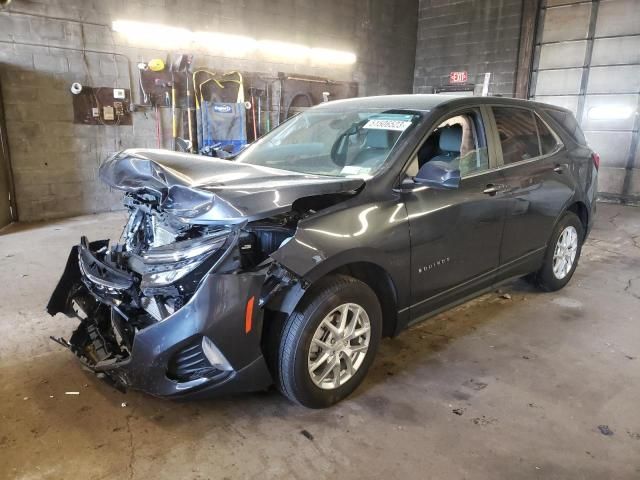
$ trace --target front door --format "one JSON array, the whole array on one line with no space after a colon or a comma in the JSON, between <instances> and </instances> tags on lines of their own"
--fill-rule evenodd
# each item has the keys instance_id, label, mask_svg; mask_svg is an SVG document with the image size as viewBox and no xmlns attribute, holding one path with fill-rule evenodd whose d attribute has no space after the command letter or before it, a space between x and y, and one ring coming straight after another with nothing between
<instances>
[{"instance_id":1,"label":"front door","mask_svg":"<svg viewBox=\"0 0 640 480\"><path fill-rule=\"evenodd\" d=\"M498 265L505 209L503 198L504 181L487 144L483 116L480 110L471 109L456 113L444 121L427 137L416 158L417 166L410 167L406 174L415 178L416 186L404 198L410 226L412 297L411 317L414 321L439 308L491 284ZM461 179L458 188L420 187L420 172L425 171L427 163L454 171L459 170Z\"/></svg>"}]
</instances>

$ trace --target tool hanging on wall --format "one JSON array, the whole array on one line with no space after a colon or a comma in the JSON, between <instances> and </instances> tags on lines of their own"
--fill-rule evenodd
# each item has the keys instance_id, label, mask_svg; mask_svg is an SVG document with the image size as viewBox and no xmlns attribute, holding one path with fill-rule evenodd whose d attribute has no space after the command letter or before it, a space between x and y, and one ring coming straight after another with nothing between
<instances>
[{"instance_id":1,"label":"tool hanging on wall","mask_svg":"<svg viewBox=\"0 0 640 480\"><path fill-rule=\"evenodd\" d=\"M203 82L195 81L194 94L197 100L198 117L197 118L198 138L202 140L199 146L199 151L204 154L218 156L227 156L240 150L247 142L246 112L243 76L238 72L230 72L223 75L217 75L212 72L203 71L209 76ZM231 88L233 84L237 85L237 89Z\"/></svg>"},{"instance_id":2,"label":"tool hanging on wall","mask_svg":"<svg viewBox=\"0 0 640 480\"><path fill-rule=\"evenodd\" d=\"M210 81L218 82L215 79L216 73L205 69L196 69L192 75L192 81L194 93L196 126L196 134L198 150L199 151L204 147L203 130L203 122L206 120L202 114L202 86ZM208 77L205 81L199 84L197 78L205 73ZM220 88L224 88L219 82L218 84Z\"/></svg>"},{"instance_id":3,"label":"tool hanging on wall","mask_svg":"<svg viewBox=\"0 0 640 480\"><path fill-rule=\"evenodd\" d=\"M188 83L189 71L193 56L185 54L180 54L176 62L171 64L171 92L172 124L173 146L173 150L192 151L193 147L193 135L189 128L188 136L190 139L188 145L184 139L180 142L178 142L179 137L178 132L178 108L176 94L177 87L176 84L176 73L180 74L180 77L186 78L186 89L188 93L189 88ZM187 110L189 114L189 100L187 96L186 102ZM188 125L192 126L189 120Z\"/></svg>"},{"instance_id":4,"label":"tool hanging on wall","mask_svg":"<svg viewBox=\"0 0 640 480\"><path fill-rule=\"evenodd\" d=\"M265 88L266 104L267 108L266 113L266 123L265 127L266 131L267 134L270 130L271 114L272 106L270 102L270 97L269 93L270 91L270 87L268 82L265 82Z\"/></svg>"},{"instance_id":5,"label":"tool hanging on wall","mask_svg":"<svg viewBox=\"0 0 640 480\"><path fill-rule=\"evenodd\" d=\"M193 56L191 55L184 55L180 65L180 71L185 73L186 96L185 100L187 113L187 122L189 145L188 152L193 153L197 151L194 139L192 113L193 115L193 109L191 105L191 94L189 84L190 73Z\"/></svg>"},{"instance_id":6,"label":"tool hanging on wall","mask_svg":"<svg viewBox=\"0 0 640 480\"><path fill-rule=\"evenodd\" d=\"M188 135L189 140L190 144L190 149L188 150L192 153L197 151L197 145L195 145L194 140L193 132L192 117L193 110L191 106L191 95L189 85L189 74L186 77L186 93L187 113Z\"/></svg>"},{"instance_id":7,"label":"tool hanging on wall","mask_svg":"<svg viewBox=\"0 0 640 480\"><path fill-rule=\"evenodd\" d=\"M257 115L258 133L258 137L262 136L262 122L261 118L262 102L261 100L262 96L262 92L258 92L257 103Z\"/></svg>"},{"instance_id":8,"label":"tool hanging on wall","mask_svg":"<svg viewBox=\"0 0 640 480\"><path fill-rule=\"evenodd\" d=\"M254 88L250 88L249 90L251 101L251 112L253 132L253 139L254 141L258 138L257 131L256 117L255 98L256 89Z\"/></svg>"},{"instance_id":9,"label":"tool hanging on wall","mask_svg":"<svg viewBox=\"0 0 640 480\"><path fill-rule=\"evenodd\" d=\"M163 60L158 58L149 61L147 65L148 69L154 72L159 72L164 70L165 68L165 64Z\"/></svg>"},{"instance_id":10,"label":"tool hanging on wall","mask_svg":"<svg viewBox=\"0 0 640 480\"><path fill-rule=\"evenodd\" d=\"M175 74L174 70L172 65L171 72L171 105L172 127L172 149L175 151L177 148L177 116L176 97Z\"/></svg>"},{"instance_id":11,"label":"tool hanging on wall","mask_svg":"<svg viewBox=\"0 0 640 480\"><path fill-rule=\"evenodd\" d=\"M157 148L162 148L163 144L162 132L161 119L160 115L159 106L156 104L154 107L155 114L156 132L156 140Z\"/></svg>"},{"instance_id":12,"label":"tool hanging on wall","mask_svg":"<svg viewBox=\"0 0 640 480\"><path fill-rule=\"evenodd\" d=\"M210 82L212 82L220 89L224 89L224 86L216 78L216 73L208 70L200 69L193 72L194 95L196 102L196 117L197 135L199 151L211 147L212 143L207 134L209 130L208 126L209 118L206 112L203 108L205 102L204 97L203 87ZM197 81L198 74L205 74L209 77L199 83Z\"/></svg>"},{"instance_id":13,"label":"tool hanging on wall","mask_svg":"<svg viewBox=\"0 0 640 480\"><path fill-rule=\"evenodd\" d=\"M282 79L280 79L279 84L279 93L277 107L277 123L276 127L280 125L282 121L282 105L284 93L284 83Z\"/></svg>"}]
</instances>

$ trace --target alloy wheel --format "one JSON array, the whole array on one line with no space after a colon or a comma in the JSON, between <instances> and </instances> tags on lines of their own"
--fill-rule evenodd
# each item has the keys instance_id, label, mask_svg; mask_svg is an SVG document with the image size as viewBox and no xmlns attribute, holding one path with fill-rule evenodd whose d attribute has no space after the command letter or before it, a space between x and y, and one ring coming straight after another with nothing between
<instances>
[{"instance_id":1,"label":"alloy wheel","mask_svg":"<svg viewBox=\"0 0 640 480\"><path fill-rule=\"evenodd\" d=\"M553 272L555 277L560 280L566 277L572 269L577 254L578 246L578 235L575 227L570 225L565 228L561 233L559 237L554 251L553 260Z\"/></svg>"},{"instance_id":2,"label":"alloy wheel","mask_svg":"<svg viewBox=\"0 0 640 480\"><path fill-rule=\"evenodd\" d=\"M335 308L321 321L312 338L308 356L308 370L311 378L315 385L322 389L336 389L351 379L361 366L366 356L371 336L371 326L368 314L360 305L353 303L345 303Z\"/></svg>"}]
</instances>

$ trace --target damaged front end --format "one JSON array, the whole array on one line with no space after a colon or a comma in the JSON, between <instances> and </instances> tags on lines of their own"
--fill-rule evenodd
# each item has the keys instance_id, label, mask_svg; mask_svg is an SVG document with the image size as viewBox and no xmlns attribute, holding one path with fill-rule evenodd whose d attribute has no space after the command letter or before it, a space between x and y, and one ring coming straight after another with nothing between
<instances>
[{"instance_id":1,"label":"damaged front end","mask_svg":"<svg viewBox=\"0 0 640 480\"><path fill-rule=\"evenodd\" d=\"M71 250L63 276L52 294L47 310L52 316L59 312L80 319L80 324L68 341L61 338L53 339L70 349L84 365L119 388L133 387L158 396L180 396L208 391L231 392L266 388L272 382L261 351L262 305L280 287L271 273L277 269L267 256L293 234L287 215L261 222L227 227L186 224L157 210L150 198L127 194L126 203L131 213L120 243L111 246L108 240L89 242L85 237Z\"/></svg>"},{"instance_id":2,"label":"damaged front end","mask_svg":"<svg viewBox=\"0 0 640 480\"><path fill-rule=\"evenodd\" d=\"M69 340L54 338L56 342L70 349L86 367L122 389L129 387L162 397L196 396L265 389L272 381L262 351L262 325L265 305L284 288L303 288L303 281L270 256L292 238L301 219L353 195L363 184L361 180L323 178L170 152L131 150L116 154L101 167L100 174L104 182L125 192L124 203L129 212L129 219L119 241L113 245L107 240L89 242L85 237L71 250L64 273L53 293L46 310L52 315L63 313L81 321Z\"/></svg>"}]
</instances>

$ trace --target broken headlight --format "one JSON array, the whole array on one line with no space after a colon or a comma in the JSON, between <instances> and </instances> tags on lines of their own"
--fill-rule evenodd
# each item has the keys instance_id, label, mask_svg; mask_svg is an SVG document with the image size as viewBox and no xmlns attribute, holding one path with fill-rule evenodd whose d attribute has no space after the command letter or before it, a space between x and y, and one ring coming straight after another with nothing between
<instances>
[{"instance_id":1,"label":"broken headlight","mask_svg":"<svg viewBox=\"0 0 640 480\"><path fill-rule=\"evenodd\" d=\"M223 230L207 236L176 242L172 244L149 248L148 250L133 258L130 265L132 269L142 274L141 288L166 286L182 278L201 264L204 260L223 246L229 234L229 230Z\"/></svg>"}]
</instances>

